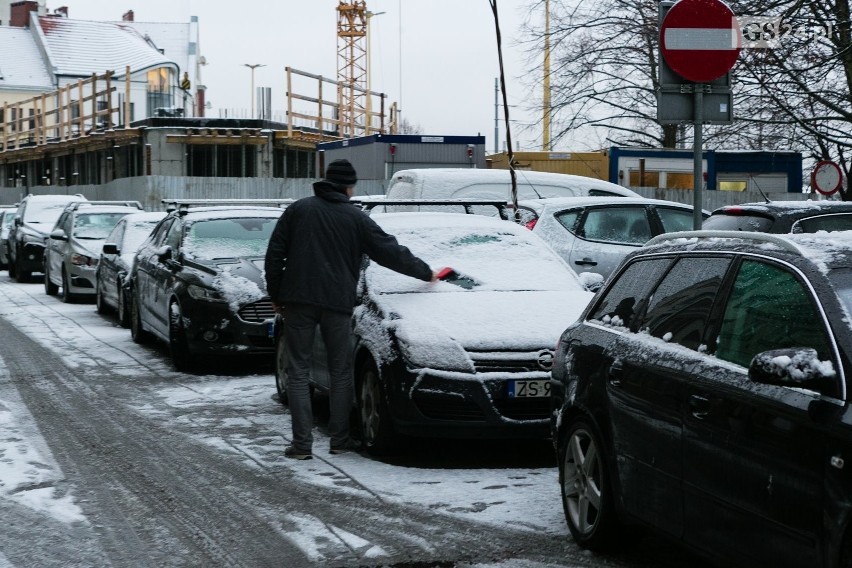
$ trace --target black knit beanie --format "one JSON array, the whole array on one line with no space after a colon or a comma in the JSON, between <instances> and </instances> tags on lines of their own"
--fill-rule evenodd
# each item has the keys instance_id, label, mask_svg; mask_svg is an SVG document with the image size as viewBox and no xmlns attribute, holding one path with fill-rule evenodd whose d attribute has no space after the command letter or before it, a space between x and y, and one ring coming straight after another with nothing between
<instances>
[{"instance_id":1,"label":"black knit beanie","mask_svg":"<svg viewBox=\"0 0 852 568\"><path fill-rule=\"evenodd\" d=\"M331 162L326 169L325 179L331 182L339 185L348 187L356 184L358 180L355 170L349 161L345 159L339 159Z\"/></svg>"}]
</instances>

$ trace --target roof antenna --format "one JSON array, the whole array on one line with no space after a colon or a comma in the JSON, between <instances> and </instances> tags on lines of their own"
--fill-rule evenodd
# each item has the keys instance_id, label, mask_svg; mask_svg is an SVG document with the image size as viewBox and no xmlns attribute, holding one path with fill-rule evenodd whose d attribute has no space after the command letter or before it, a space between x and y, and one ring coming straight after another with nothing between
<instances>
[{"instance_id":1,"label":"roof antenna","mask_svg":"<svg viewBox=\"0 0 852 568\"><path fill-rule=\"evenodd\" d=\"M760 193L764 199L767 204L771 203L771 201L768 197L763 191L760 187L753 175L749 176L754 185Z\"/></svg>"}]
</instances>

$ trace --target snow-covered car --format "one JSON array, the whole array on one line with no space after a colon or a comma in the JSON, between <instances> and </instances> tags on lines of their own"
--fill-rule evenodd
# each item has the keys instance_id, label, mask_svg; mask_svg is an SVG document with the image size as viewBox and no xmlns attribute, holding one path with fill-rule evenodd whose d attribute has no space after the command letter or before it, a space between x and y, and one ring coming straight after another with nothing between
<instances>
[{"instance_id":1,"label":"snow-covered car","mask_svg":"<svg viewBox=\"0 0 852 568\"><path fill-rule=\"evenodd\" d=\"M139 247L151 233L156 224L165 217L165 212L141 212L128 214L120 219L103 243L95 277L97 312L104 314L113 309L117 312L119 323L124 327L129 327L129 306L125 289L126 280L136 252Z\"/></svg>"},{"instance_id":2,"label":"snow-covered car","mask_svg":"<svg viewBox=\"0 0 852 568\"><path fill-rule=\"evenodd\" d=\"M813 233L819 231L839 231L852 230L852 203L845 201L810 200L784 201L749 203L721 207L713 211L710 217L705 220L701 228L711 230L727 230L754 231L772 233Z\"/></svg>"},{"instance_id":3,"label":"snow-covered car","mask_svg":"<svg viewBox=\"0 0 852 568\"><path fill-rule=\"evenodd\" d=\"M20 282L27 282L33 272L41 272L44 268L44 256L47 237L67 205L74 202L87 200L81 194L69 195L50 194L48 195L28 195L20 203L13 225L10 229L8 240L9 263L8 268L9 276L15 278Z\"/></svg>"},{"instance_id":4,"label":"snow-covered car","mask_svg":"<svg viewBox=\"0 0 852 568\"><path fill-rule=\"evenodd\" d=\"M0 210L0 270L4 270L8 268L9 261L8 244L8 237L11 225L13 225L15 216L17 211L17 207L5 207Z\"/></svg>"},{"instance_id":5,"label":"snow-covered car","mask_svg":"<svg viewBox=\"0 0 852 568\"><path fill-rule=\"evenodd\" d=\"M71 303L79 299L94 297L96 292L96 280L95 276L102 246L106 238L120 219L125 216L142 210L141 204L137 202L78 201L68 204L58 219L53 229L47 237L43 261L44 285L45 293L52 296L57 295L61 287L63 302Z\"/></svg>"},{"instance_id":6,"label":"snow-covered car","mask_svg":"<svg viewBox=\"0 0 852 568\"><path fill-rule=\"evenodd\" d=\"M713 558L718 566L837 567L852 565L852 481L844 463L852 454L852 420L849 412L852 370L852 236L849 232L776 235L756 232L700 231L660 235L626 258L578 320L568 326L558 342L553 370L552 438L557 452L563 507L572 538L583 547L601 551L618 546L639 526L655 530Z\"/></svg>"},{"instance_id":7,"label":"snow-covered car","mask_svg":"<svg viewBox=\"0 0 852 568\"><path fill-rule=\"evenodd\" d=\"M645 198L607 197L569 198L523 200L518 205L522 222L545 241L578 273L587 272L598 273L605 279L625 256L640 247L653 236L668 232L690 230L694 225L692 206L675 202Z\"/></svg>"},{"instance_id":8,"label":"snow-covered car","mask_svg":"<svg viewBox=\"0 0 852 568\"><path fill-rule=\"evenodd\" d=\"M425 283L367 261L362 268L358 288L358 303L353 314L356 406L363 441L367 451L377 455L394 449L401 435L418 437L513 438L545 438L549 435L550 372L555 343L567 320L573 322L592 297L566 263L538 237L520 225L488 216L447 213L387 213L372 216L382 227L435 269L450 266L459 276L453 280ZM311 381L312 387L324 391L329 388L321 338L317 334ZM286 403L287 361L286 345L277 333L276 384L281 401Z\"/></svg>"},{"instance_id":9,"label":"snow-covered car","mask_svg":"<svg viewBox=\"0 0 852 568\"><path fill-rule=\"evenodd\" d=\"M280 208L246 206L180 208L168 214L157 226L136 252L128 281L131 335L134 341L141 344L154 337L167 342L174 365L179 370L190 370L199 360L209 356L238 356L273 353L273 334L274 313L262 276L265 255L271 233L282 212Z\"/></svg>"}]
</instances>

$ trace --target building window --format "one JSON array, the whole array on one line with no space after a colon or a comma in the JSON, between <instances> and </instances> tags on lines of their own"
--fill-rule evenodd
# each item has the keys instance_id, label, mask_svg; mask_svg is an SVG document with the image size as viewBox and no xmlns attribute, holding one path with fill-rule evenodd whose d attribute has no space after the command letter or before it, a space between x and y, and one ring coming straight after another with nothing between
<instances>
[{"instance_id":1,"label":"building window","mask_svg":"<svg viewBox=\"0 0 852 568\"><path fill-rule=\"evenodd\" d=\"M666 181L666 189L681 189L688 190L694 188L694 175L690 173L667 172Z\"/></svg>"},{"instance_id":2,"label":"building window","mask_svg":"<svg viewBox=\"0 0 852 568\"><path fill-rule=\"evenodd\" d=\"M149 93L168 93L172 84L171 78L172 76L172 69L164 67L162 68L154 69L147 72L148 90Z\"/></svg>"},{"instance_id":3,"label":"building window","mask_svg":"<svg viewBox=\"0 0 852 568\"><path fill-rule=\"evenodd\" d=\"M725 181L719 181L719 190L726 191L735 191L739 192L747 190L747 180L727 180Z\"/></svg>"},{"instance_id":4,"label":"building window","mask_svg":"<svg viewBox=\"0 0 852 568\"><path fill-rule=\"evenodd\" d=\"M651 187L656 188L660 187L659 182L659 172L655 171L644 171L644 179L641 180L640 171L636 170L629 170L629 183L630 187Z\"/></svg>"}]
</instances>

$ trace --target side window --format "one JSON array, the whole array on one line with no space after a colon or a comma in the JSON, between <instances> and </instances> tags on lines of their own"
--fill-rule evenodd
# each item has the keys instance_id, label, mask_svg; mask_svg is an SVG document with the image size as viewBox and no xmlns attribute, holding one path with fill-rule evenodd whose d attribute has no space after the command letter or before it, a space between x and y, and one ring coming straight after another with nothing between
<instances>
[{"instance_id":1,"label":"side window","mask_svg":"<svg viewBox=\"0 0 852 568\"><path fill-rule=\"evenodd\" d=\"M68 213L62 213L56 223L56 227L64 230L67 234L71 234L70 228L68 223L66 222L68 218Z\"/></svg>"},{"instance_id":2,"label":"side window","mask_svg":"<svg viewBox=\"0 0 852 568\"><path fill-rule=\"evenodd\" d=\"M174 222L174 219L167 219L159 225L155 230L151 238L151 243L155 246L160 246L164 240L167 233L169 229Z\"/></svg>"},{"instance_id":3,"label":"side window","mask_svg":"<svg viewBox=\"0 0 852 568\"><path fill-rule=\"evenodd\" d=\"M581 231L581 236L589 240L612 242L630 244L642 244L651 238L650 228L645 207L608 207L606 208L592 208L588 210Z\"/></svg>"},{"instance_id":4,"label":"side window","mask_svg":"<svg viewBox=\"0 0 852 568\"><path fill-rule=\"evenodd\" d=\"M575 211L569 211L561 212L555 215L555 219L564 227L570 232L574 233L576 224L581 211L576 209Z\"/></svg>"},{"instance_id":5,"label":"side window","mask_svg":"<svg viewBox=\"0 0 852 568\"><path fill-rule=\"evenodd\" d=\"M120 246L122 241L125 230L125 223L119 222L111 232L107 238L105 242L116 244Z\"/></svg>"},{"instance_id":6,"label":"side window","mask_svg":"<svg viewBox=\"0 0 852 568\"><path fill-rule=\"evenodd\" d=\"M699 349L707 322L718 290L731 262L730 258L693 257L680 259L664 278L653 294L642 327L647 328L650 335L693 349Z\"/></svg>"},{"instance_id":7,"label":"side window","mask_svg":"<svg viewBox=\"0 0 852 568\"><path fill-rule=\"evenodd\" d=\"M812 347L818 352L820 360L831 360L831 351L823 321L810 291L789 271L777 266L762 262L747 260L742 263L727 304L717 341L716 357L747 367L755 355L764 351L794 347Z\"/></svg>"},{"instance_id":8,"label":"side window","mask_svg":"<svg viewBox=\"0 0 852 568\"><path fill-rule=\"evenodd\" d=\"M663 273L671 263L671 259L664 258L637 261L632 263L623 271L601 299L592 314L591 319L595 319L614 326L622 326L635 330L638 323L635 317L640 312L650 293Z\"/></svg>"},{"instance_id":9,"label":"side window","mask_svg":"<svg viewBox=\"0 0 852 568\"><path fill-rule=\"evenodd\" d=\"M180 243L182 226L183 224L179 221L175 221L171 226L165 238L163 245L172 247L173 251L177 253Z\"/></svg>"},{"instance_id":10,"label":"side window","mask_svg":"<svg viewBox=\"0 0 852 568\"><path fill-rule=\"evenodd\" d=\"M693 230L693 213L692 211L663 207L657 207L656 209L663 227L664 232L669 232L688 231Z\"/></svg>"}]
</instances>

